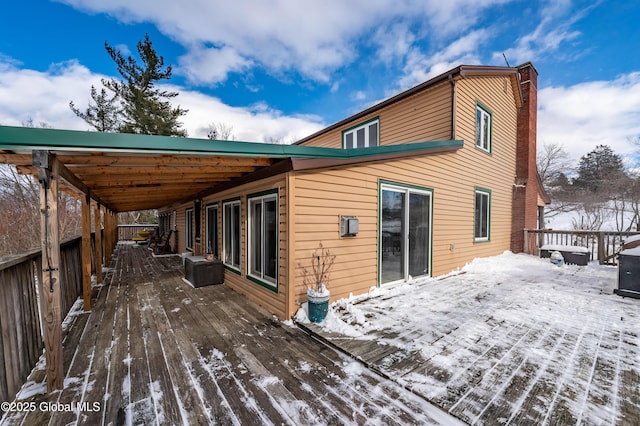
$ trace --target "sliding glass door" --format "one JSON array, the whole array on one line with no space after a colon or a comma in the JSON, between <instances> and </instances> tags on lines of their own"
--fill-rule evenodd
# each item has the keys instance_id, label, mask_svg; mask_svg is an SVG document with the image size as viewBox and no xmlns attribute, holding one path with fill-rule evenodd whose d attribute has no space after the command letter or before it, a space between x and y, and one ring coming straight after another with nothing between
<instances>
[{"instance_id":1,"label":"sliding glass door","mask_svg":"<svg viewBox=\"0 0 640 426\"><path fill-rule=\"evenodd\" d=\"M431 226L431 191L424 189L409 188L388 184L381 185L380 204L380 236L381 246L380 255L381 275L380 280L382 284L400 281L405 281L430 274Z\"/></svg>"}]
</instances>

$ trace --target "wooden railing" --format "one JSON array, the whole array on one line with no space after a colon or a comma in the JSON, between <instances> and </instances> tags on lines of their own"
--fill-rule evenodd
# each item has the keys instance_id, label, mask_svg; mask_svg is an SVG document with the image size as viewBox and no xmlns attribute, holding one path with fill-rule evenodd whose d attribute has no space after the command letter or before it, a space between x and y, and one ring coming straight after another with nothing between
<instances>
[{"instance_id":1,"label":"wooden railing","mask_svg":"<svg viewBox=\"0 0 640 426\"><path fill-rule=\"evenodd\" d=\"M38 360L44 348L42 334L39 294L42 280L42 258L40 250L34 250L0 263L0 401L12 401ZM77 299L82 296L82 237L77 237L61 244L61 309L62 318L64 319ZM92 270L95 270L95 262L92 258ZM94 234L91 243L95 244Z\"/></svg>"},{"instance_id":2,"label":"wooden railing","mask_svg":"<svg viewBox=\"0 0 640 426\"><path fill-rule=\"evenodd\" d=\"M132 240L133 238L138 236L138 232L146 230L149 231L154 231L158 226L158 224L122 224L118 226L118 241L128 240Z\"/></svg>"},{"instance_id":3,"label":"wooden railing","mask_svg":"<svg viewBox=\"0 0 640 426\"><path fill-rule=\"evenodd\" d=\"M625 238L634 235L640 235L640 232L597 231L581 231L577 230L569 231L561 230L537 229L535 230L525 230L525 252L536 255L539 255L539 248L546 245L580 246L588 249L592 260L598 260L600 264L617 265L617 255Z\"/></svg>"}]
</instances>

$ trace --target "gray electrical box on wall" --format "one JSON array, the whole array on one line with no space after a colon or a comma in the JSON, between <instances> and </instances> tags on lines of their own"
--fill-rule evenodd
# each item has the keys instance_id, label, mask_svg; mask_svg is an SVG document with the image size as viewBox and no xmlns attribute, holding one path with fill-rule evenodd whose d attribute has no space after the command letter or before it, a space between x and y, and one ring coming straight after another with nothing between
<instances>
[{"instance_id":1,"label":"gray electrical box on wall","mask_svg":"<svg viewBox=\"0 0 640 426\"><path fill-rule=\"evenodd\" d=\"M359 221L357 217L353 216L340 216L340 237L349 237L356 236L359 231Z\"/></svg>"}]
</instances>

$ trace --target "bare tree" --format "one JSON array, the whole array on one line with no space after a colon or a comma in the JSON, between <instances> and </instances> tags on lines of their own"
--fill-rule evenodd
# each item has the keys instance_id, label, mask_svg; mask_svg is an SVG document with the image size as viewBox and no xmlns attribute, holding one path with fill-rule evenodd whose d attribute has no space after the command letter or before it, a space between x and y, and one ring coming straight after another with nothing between
<instances>
[{"instance_id":1,"label":"bare tree","mask_svg":"<svg viewBox=\"0 0 640 426\"><path fill-rule=\"evenodd\" d=\"M40 237L39 186L36 179L30 175L21 173L16 167L7 165L0 165L0 257L17 253L40 247ZM80 235L81 231L81 208L79 201L65 192L60 192L59 197L58 212L61 238L66 239ZM26 127L35 127L33 119L29 118L21 124ZM47 123L41 122L37 127L51 128Z\"/></svg>"},{"instance_id":2,"label":"bare tree","mask_svg":"<svg viewBox=\"0 0 640 426\"><path fill-rule=\"evenodd\" d=\"M600 230L603 224L609 217L610 213L602 203L587 201L577 210L579 214L578 218L574 218L572 221L572 226L574 230L583 230L596 231Z\"/></svg>"},{"instance_id":3,"label":"bare tree","mask_svg":"<svg viewBox=\"0 0 640 426\"><path fill-rule=\"evenodd\" d=\"M569 155L559 143L549 143L543 145L541 149L537 154L537 169L543 184L546 189L550 189L552 186L557 184L561 175L567 175L567 172L571 170L571 164L569 160Z\"/></svg>"},{"instance_id":4,"label":"bare tree","mask_svg":"<svg viewBox=\"0 0 640 426\"><path fill-rule=\"evenodd\" d=\"M271 144L275 144L290 145L294 143L300 138L294 135L287 138L284 137L286 136L280 136L276 137L272 136L267 136L263 137L263 142Z\"/></svg>"},{"instance_id":5,"label":"bare tree","mask_svg":"<svg viewBox=\"0 0 640 426\"><path fill-rule=\"evenodd\" d=\"M207 138L211 140L228 140L232 141L235 140L235 136L233 133L233 127L230 123L218 122L219 123L211 122L208 127Z\"/></svg>"}]
</instances>

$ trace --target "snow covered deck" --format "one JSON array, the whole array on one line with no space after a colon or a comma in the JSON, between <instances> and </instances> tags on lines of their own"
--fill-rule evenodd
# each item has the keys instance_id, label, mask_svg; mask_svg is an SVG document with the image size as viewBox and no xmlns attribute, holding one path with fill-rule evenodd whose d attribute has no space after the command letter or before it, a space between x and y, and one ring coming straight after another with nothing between
<instances>
[{"instance_id":1,"label":"snow covered deck","mask_svg":"<svg viewBox=\"0 0 640 426\"><path fill-rule=\"evenodd\" d=\"M498 424L534 425L605 424L640 425L640 301L614 295L613 290L617 285L617 268L597 265L556 267L547 260L531 256L506 254L488 259L477 259L460 274L410 285L374 290L371 296L339 301L332 305L327 320L321 326L303 323L323 338L468 423L489 425Z\"/></svg>"},{"instance_id":2,"label":"snow covered deck","mask_svg":"<svg viewBox=\"0 0 640 426\"><path fill-rule=\"evenodd\" d=\"M120 243L103 286L95 289L95 304L91 314L76 310L65 323L64 365L67 370L64 390L45 395L43 358L20 392L13 407L0 422L5 425L75 424L189 424L364 424L374 418L382 424L451 424L452 417L393 382L369 371L359 363L316 341L288 322L279 321L224 285L195 289L184 283L180 257L154 257L142 246Z\"/></svg>"}]
</instances>

